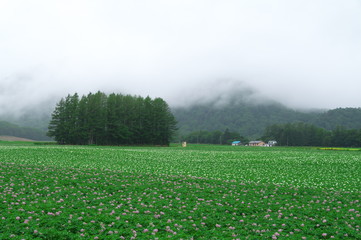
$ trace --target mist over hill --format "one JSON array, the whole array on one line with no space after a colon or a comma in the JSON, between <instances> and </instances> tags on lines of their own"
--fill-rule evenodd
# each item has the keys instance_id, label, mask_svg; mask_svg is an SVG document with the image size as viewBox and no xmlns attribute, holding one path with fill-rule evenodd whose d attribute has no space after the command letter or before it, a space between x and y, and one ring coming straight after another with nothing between
<instances>
[{"instance_id":1,"label":"mist over hill","mask_svg":"<svg viewBox=\"0 0 361 240\"><path fill-rule=\"evenodd\" d=\"M322 111L310 112L295 110L312 108L331 109L339 107L361 107L361 95L357 89L361 89L361 47L361 6L359 0L344 1L340 0L268 1L263 0L245 1L141 1L90 1L37 1L0 1L0 119L24 127L32 127L46 131L55 103L68 94L77 93L81 95L99 91L109 94L113 92L163 99L171 106L179 122L180 133L205 129L223 130L228 127L244 135L259 136L266 125L281 122L305 121L329 128L335 125L343 125L349 128L358 126L353 119L359 113L346 110L331 112L322 116Z\"/></svg>"},{"instance_id":2,"label":"mist over hill","mask_svg":"<svg viewBox=\"0 0 361 240\"><path fill-rule=\"evenodd\" d=\"M46 131L40 129L29 127L25 127L4 121L0 121L0 136L12 136L22 138L33 139L31 140L46 141L51 140L50 138L46 136Z\"/></svg>"},{"instance_id":3,"label":"mist over hill","mask_svg":"<svg viewBox=\"0 0 361 240\"><path fill-rule=\"evenodd\" d=\"M297 122L295 121L309 122L314 119L319 113L310 114L289 109L279 104L261 105L256 105L245 103L232 104L220 107L217 107L210 103L211 104L198 105L188 108L176 108L172 110L178 122L179 134L182 135L201 130L210 131L218 130L223 131L228 128L231 131L238 132L243 136L254 138L260 137L267 126L278 123Z\"/></svg>"},{"instance_id":4,"label":"mist over hill","mask_svg":"<svg viewBox=\"0 0 361 240\"><path fill-rule=\"evenodd\" d=\"M290 109L278 103L253 104L248 102L240 102L238 103L225 105L221 107L216 106L212 103L197 105L187 108L174 108L173 113L178 121L179 135L182 136L197 131L213 131L218 130L223 131L228 128L231 131L237 132L246 137L255 139L261 137L266 127L275 124L302 122L307 123L330 130L332 130L339 126L349 129L357 129L361 128L361 108L339 108L331 110L319 110L305 111Z\"/></svg>"},{"instance_id":5,"label":"mist over hill","mask_svg":"<svg viewBox=\"0 0 361 240\"><path fill-rule=\"evenodd\" d=\"M241 135L251 139L256 139L262 136L266 127L275 124L302 122L311 124L328 130L332 130L339 126L349 129L361 129L361 108L339 108L330 110L318 109L293 109L273 100L267 98L261 95L249 88L243 88L242 90L238 89L234 91L225 91L207 99L204 98L182 106L171 106L171 109L178 123L178 138L195 131L224 131L228 129ZM19 137L29 137L29 131L33 139L40 140L48 139L46 134L52 111L54 110L53 102L31 107L15 114L8 112L0 115L0 121L4 121L0 130L0 135L13 135Z\"/></svg>"}]
</instances>

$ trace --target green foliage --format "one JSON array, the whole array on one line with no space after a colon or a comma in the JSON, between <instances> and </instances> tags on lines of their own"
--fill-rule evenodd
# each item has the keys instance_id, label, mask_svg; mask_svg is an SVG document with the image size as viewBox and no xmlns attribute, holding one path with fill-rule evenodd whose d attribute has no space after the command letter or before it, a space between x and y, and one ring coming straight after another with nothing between
<instances>
[{"instance_id":1,"label":"green foliage","mask_svg":"<svg viewBox=\"0 0 361 240\"><path fill-rule=\"evenodd\" d=\"M144 147L34 146L4 146L0 144L0 199L1 239L121 239L152 239L242 239L246 237L250 239L323 239L327 238L344 239L360 239L361 161L359 151L326 151L309 148L263 148L197 145L191 145L186 148L176 147L166 148Z\"/></svg>"},{"instance_id":2,"label":"green foliage","mask_svg":"<svg viewBox=\"0 0 361 240\"><path fill-rule=\"evenodd\" d=\"M49 126L48 135L55 138L56 141L61 144L66 144L127 145L133 144L138 145L168 145L176 130L176 122L167 104L163 99L159 98L154 99L128 95L114 94L107 95L101 92L98 92L94 94L90 93L86 96L82 96L80 100L78 94L68 95L65 99L61 99L54 110Z\"/></svg>"}]
</instances>

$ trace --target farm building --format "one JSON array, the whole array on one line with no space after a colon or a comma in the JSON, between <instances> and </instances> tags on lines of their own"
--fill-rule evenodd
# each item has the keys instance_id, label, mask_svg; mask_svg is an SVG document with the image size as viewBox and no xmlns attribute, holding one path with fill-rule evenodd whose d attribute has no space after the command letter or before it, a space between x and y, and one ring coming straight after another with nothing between
<instances>
[{"instance_id":1,"label":"farm building","mask_svg":"<svg viewBox=\"0 0 361 240\"><path fill-rule=\"evenodd\" d=\"M271 147L277 145L277 141L271 140L273 141L268 141L267 146Z\"/></svg>"},{"instance_id":2,"label":"farm building","mask_svg":"<svg viewBox=\"0 0 361 240\"><path fill-rule=\"evenodd\" d=\"M248 145L249 146L265 146L266 145L265 142L261 141L250 141Z\"/></svg>"},{"instance_id":3,"label":"farm building","mask_svg":"<svg viewBox=\"0 0 361 240\"><path fill-rule=\"evenodd\" d=\"M241 145L241 141L233 141L232 144L232 146L240 146Z\"/></svg>"}]
</instances>

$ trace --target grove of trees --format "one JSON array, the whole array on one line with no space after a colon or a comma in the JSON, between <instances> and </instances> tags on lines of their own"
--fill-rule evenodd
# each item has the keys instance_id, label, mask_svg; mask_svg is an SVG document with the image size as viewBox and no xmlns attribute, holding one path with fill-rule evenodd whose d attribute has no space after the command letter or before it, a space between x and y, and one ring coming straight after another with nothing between
<instances>
[{"instance_id":1,"label":"grove of trees","mask_svg":"<svg viewBox=\"0 0 361 240\"><path fill-rule=\"evenodd\" d=\"M48 136L52 137L60 144L74 144L83 145L87 144L106 145L169 145L171 139L176 130L176 121L167 104L163 99L159 98L152 99L149 97L144 98L139 96L135 96L118 94L113 93L108 95L101 92L91 93L80 98L77 93L69 95L58 102L53 113L48 129Z\"/></svg>"}]
</instances>

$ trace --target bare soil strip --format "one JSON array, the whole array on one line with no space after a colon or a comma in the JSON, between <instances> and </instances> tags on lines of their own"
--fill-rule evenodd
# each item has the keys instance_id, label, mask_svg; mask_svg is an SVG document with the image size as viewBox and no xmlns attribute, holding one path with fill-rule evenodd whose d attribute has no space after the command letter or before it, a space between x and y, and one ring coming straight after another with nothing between
<instances>
[{"instance_id":1,"label":"bare soil strip","mask_svg":"<svg viewBox=\"0 0 361 240\"><path fill-rule=\"evenodd\" d=\"M22 141L29 142L36 141L34 140L23 138L11 136L0 136L0 141Z\"/></svg>"}]
</instances>

